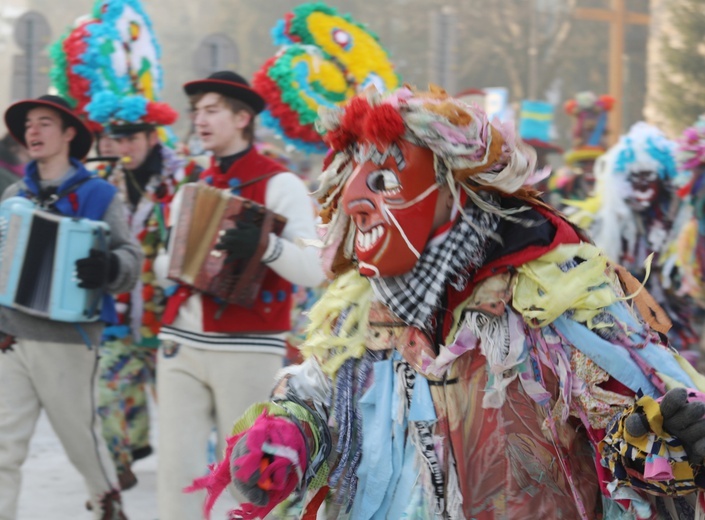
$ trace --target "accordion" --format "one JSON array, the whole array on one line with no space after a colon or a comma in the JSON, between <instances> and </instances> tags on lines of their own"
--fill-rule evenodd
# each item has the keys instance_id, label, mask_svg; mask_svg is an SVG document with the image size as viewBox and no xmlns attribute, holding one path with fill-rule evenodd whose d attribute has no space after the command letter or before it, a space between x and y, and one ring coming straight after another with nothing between
<instances>
[{"instance_id":1,"label":"accordion","mask_svg":"<svg viewBox=\"0 0 705 520\"><path fill-rule=\"evenodd\" d=\"M280 235L287 219L250 200L233 195L227 191L199 183L187 183L180 189L182 197L178 218L171 232L172 248L168 277L228 303L251 307L258 295L268 267L261 262L267 245L267 238L270 232ZM238 222L248 222L256 225L260 231L260 242L252 257L225 263L226 252L214 249L220 238L228 229L237 228Z\"/></svg>"},{"instance_id":2,"label":"accordion","mask_svg":"<svg viewBox=\"0 0 705 520\"><path fill-rule=\"evenodd\" d=\"M99 319L104 290L98 289L91 290L78 287L79 281L76 275L76 261L89 256L91 248L107 251L110 233L109 228L104 222L64 216L37 208L33 202L21 197L12 197L0 204L0 305L15 308L29 314L58 321L71 322L95 321Z\"/></svg>"}]
</instances>

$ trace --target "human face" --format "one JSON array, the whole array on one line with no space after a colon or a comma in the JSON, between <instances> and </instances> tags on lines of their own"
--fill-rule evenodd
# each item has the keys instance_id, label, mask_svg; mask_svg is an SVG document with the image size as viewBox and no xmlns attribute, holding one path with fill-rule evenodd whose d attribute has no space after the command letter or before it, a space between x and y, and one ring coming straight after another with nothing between
<instances>
[{"instance_id":1,"label":"human face","mask_svg":"<svg viewBox=\"0 0 705 520\"><path fill-rule=\"evenodd\" d=\"M98 150L98 154L102 157L113 157L121 155L117 144L116 139L115 139L107 135L103 135L99 137L97 146Z\"/></svg>"},{"instance_id":2,"label":"human face","mask_svg":"<svg viewBox=\"0 0 705 520\"><path fill-rule=\"evenodd\" d=\"M63 157L68 158L70 143L77 133L73 127L63 128L63 122L60 114L56 110L45 107L38 107L29 111L25 123L25 142L30 159L44 162L57 157Z\"/></svg>"},{"instance_id":3,"label":"human face","mask_svg":"<svg viewBox=\"0 0 705 520\"><path fill-rule=\"evenodd\" d=\"M238 152L247 145L243 136L243 131L249 123L252 116L245 111L234 112L225 104L221 95L213 92L205 94L194 106L193 115L193 122L204 149L211 151L217 157L224 157Z\"/></svg>"},{"instance_id":4,"label":"human face","mask_svg":"<svg viewBox=\"0 0 705 520\"><path fill-rule=\"evenodd\" d=\"M157 144L158 138L156 132L146 132L142 131L126 136L122 136L115 138L115 142L118 153L126 165L127 170L134 170L140 167L144 163L152 148Z\"/></svg>"},{"instance_id":5,"label":"human face","mask_svg":"<svg viewBox=\"0 0 705 520\"><path fill-rule=\"evenodd\" d=\"M433 154L429 149L414 145L405 140L381 150L373 145L361 145L354 161L354 171L345 187L341 202L343 209L352 219L356 227L355 248L360 273L365 276L395 276L411 271L434 230L449 219L450 209L445 210L445 196L442 202L443 208L439 208L439 193L435 178Z\"/></svg>"}]
</instances>

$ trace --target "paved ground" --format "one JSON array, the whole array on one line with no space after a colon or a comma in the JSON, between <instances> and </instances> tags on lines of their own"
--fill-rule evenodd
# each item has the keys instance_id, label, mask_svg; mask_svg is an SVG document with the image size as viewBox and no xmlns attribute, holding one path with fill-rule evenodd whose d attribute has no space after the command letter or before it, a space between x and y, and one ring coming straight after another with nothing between
<instances>
[{"instance_id":1,"label":"paved ground","mask_svg":"<svg viewBox=\"0 0 705 520\"><path fill-rule=\"evenodd\" d=\"M87 497L82 478L69 462L50 426L46 416L42 414L32 441L29 457L23 468L23 481L18 520L89 520L93 517L84 507ZM157 520L156 483L157 454L135 463L134 471L140 481L136 487L124 493L124 501L129 520ZM216 506L212 520L222 520L226 518L225 512L234 506L234 501L228 498L223 498ZM157 430L157 421L155 417L153 430Z\"/></svg>"}]
</instances>

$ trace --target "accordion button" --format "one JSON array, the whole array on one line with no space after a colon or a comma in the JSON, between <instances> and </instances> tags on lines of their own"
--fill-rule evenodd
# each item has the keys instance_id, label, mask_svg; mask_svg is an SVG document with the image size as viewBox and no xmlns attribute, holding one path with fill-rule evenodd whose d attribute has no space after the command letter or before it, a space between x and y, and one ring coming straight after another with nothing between
<instances>
[{"instance_id":1,"label":"accordion button","mask_svg":"<svg viewBox=\"0 0 705 520\"><path fill-rule=\"evenodd\" d=\"M285 301L287 295L285 290L279 290L277 293L277 301L281 302Z\"/></svg>"},{"instance_id":2,"label":"accordion button","mask_svg":"<svg viewBox=\"0 0 705 520\"><path fill-rule=\"evenodd\" d=\"M273 300L273 296L271 292L269 291L263 291L262 294L262 301L266 304L270 304Z\"/></svg>"}]
</instances>

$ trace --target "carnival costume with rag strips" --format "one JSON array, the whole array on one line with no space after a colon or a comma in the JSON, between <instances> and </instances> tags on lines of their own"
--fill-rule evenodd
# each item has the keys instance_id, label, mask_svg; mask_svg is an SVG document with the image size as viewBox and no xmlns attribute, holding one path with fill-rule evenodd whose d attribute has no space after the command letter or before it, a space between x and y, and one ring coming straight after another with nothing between
<instances>
[{"instance_id":1,"label":"carnival costume with rag strips","mask_svg":"<svg viewBox=\"0 0 705 520\"><path fill-rule=\"evenodd\" d=\"M102 171L98 164L98 175L105 173L108 181L116 187L125 207L125 218L131 234L140 244L145 258L138 283L130 292L117 296L118 321L104 331L100 362L99 407L105 437L114 459L123 489L136 483L129 467L133 460L151 454L146 387L154 381L157 340L166 298L153 273L153 261L166 240L166 224L169 206L177 188L185 176L185 162L168 147L172 134L165 125L173 124L179 116L174 109L159 99L163 85L163 72L160 62L161 51L148 16L140 0L97 0L91 16L82 19L52 46L50 53L54 62L51 73L53 85L69 98L94 133L125 134L156 130L162 140L151 151L142 165L133 165L132 172L122 161Z\"/></svg>"},{"instance_id":2,"label":"carnival costume with rag strips","mask_svg":"<svg viewBox=\"0 0 705 520\"><path fill-rule=\"evenodd\" d=\"M305 502L304 518L313 518L325 499L325 518L384 519L415 518L474 519L585 518L692 518L700 512L700 463L689 465L681 441L665 433L657 399L672 387L703 388L705 381L642 320L657 308L645 291L634 293L628 273L612 266L603 254L567 222L520 187L533 172L534 156L504 127L490 125L484 112L456 101L437 89L425 93L403 88L386 97L369 92L350 101L345 110L321 112L321 126L335 154L322 176L320 196L335 280L311 313L310 335L302 348L306 362L284 370L271 402L256 405L236 423L224 460L209 476L196 481L192 489L208 488L207 511L230 480L252 500L237 511L238 518L262 518L280 502ZM438 190L452 194L453 205L449 223L431 229L433 209L443 205ZM626 433L630 415L652 426L637 438ZM386 248L403 240L408 247Z\"/></svg>"},{"instance_id":3,"label":"carnival costume with rag strips","mask_svg":"<svg viewBox=\"0 0 705 520\"><path fill-rule=\"evenodd\" d=\"M692 324L692 311L688 302L671 288L671 282L662 276L662 266L668 255L666 250L670 237L678 232L680 200L676 192L677 172L675 156L675 143L666 138L662 131L641 121L633 125L629 132L620 138L619 142L596 160L595 169L597 180L595 195L581 202L567 202L582 209L571 215L570 220L588 230L595 243L610 259L624 267L640 280L648 277L645 283L647 288L673 321L674 326L669 333L671 344L681 350L686 350L697 344L698 338Z\"/></svg>"},{"instance_id":4,"label":"carnival costume with rag strips","mask_svg":"<svg viewBox=\"0 0 705 520\"><path fill-rule=\"evenodd\" d=\"M677 192L684 200L683 209L678 218L679 233L669 245L668 250L669 257L665 261L665 270L670 276L679 294L689 297L700 307L705 307L705 212L705 132L705 114L694 125L686 130L677 142L675 155L683 186Z\"/></svg>"},{"instance_id":5,"label":"carnival costume with rag strips","mask_svg":"<svg viewBox=\"0 0 705 520\"><path fill-rule=\"evenodd\" d=\"M571 200L583 200L593 194L595 180L593 169L595 160L606 151L607 147L605 139L608 132L608 112L614 107L615 99L607 95L596 96L593 92L587 91L576 94L575 98L568 101L564 104L564 109L567 114L574 118L572 133L572 146L564 155L565 167L561 168L551 179L551 188L564 199Z\"/></svg>"}]
</instances>

